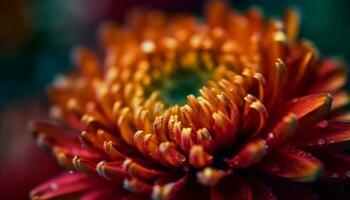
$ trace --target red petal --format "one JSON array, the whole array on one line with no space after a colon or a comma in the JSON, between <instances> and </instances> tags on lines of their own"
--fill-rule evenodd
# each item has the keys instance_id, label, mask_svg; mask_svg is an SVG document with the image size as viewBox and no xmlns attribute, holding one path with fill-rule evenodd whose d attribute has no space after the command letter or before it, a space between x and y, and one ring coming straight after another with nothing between
<instances>
[{"instance_id":1,"label":"red petal","mask_svg":"<svg viewBox=\"0 0 350 200\"><path fill-rule=\"evenodd\" d=\"M85 190L97 187L104 183L99 179L95 177L86 175L87 174L75 173L72 174L68 173L63 174L54 178L39 186L32 190L30 194L31 198L41 200L54 198L72 195L83 192Z\"/></svg>"},{"instance_id":2,"label":"red petal","mask_svg":"<svg viewBox=\"0 0 350 200\"><path fill-rule=\"evenodd\" d=\"M118 180L120 181L126 178L127 176L127 174L125 170L122 166L122 162L118 161L114 162L108 162L103 161L99 162L96 168L97 173L102 177L106 178L107 179Z\"/></svg>"},{"instance_id":3,"label":"red petal","mask_svg":"<svg viewBox=\"0 0 350 200\"><path fill-rule=\"evenodd\" d=\"M345 179L349 180L350 178L350 156L340 153L333 153L331 154L327 154L326 156L322 156L321 160L323 161L325 168L325 178L330 179L338 180Z\"/></svg>"},{"instance_id":4,"label":"red petal","mask_svg":"<svg viewBox=\"0 0 350 200\"><path fill-rule=\"evenodd\" d=\"M327 121L325 120L320 122L317 126L311 127L313 128L303 130L299 133L298 134L296 138L293 138L294 144L297 144L301 146L314 147L314 146L319 147L327 146L332 144L346 142L350 141L350 122L331 121Z\"/></svg>"},{"instance_id":5,"label":"red petal","mask_svg":"<svg viewBox=\"0 0 350 200\"><path fill-rule=\"evenodd\" d=\"M212 188L211 193L211 199L214 200L253 200L253 196L251 187L245 179L237 175L233 175L233 176L228 177L223 180L218 184Z\"/></svg>"},{"instance_id":6,"label":"red petal","mask_svg":"<svg viewBox=\"0 0 350 200\"><path fill-rule=\"evenodd\" d=\"M297 181L305 182L312 181L317 178L322 170L322 163L317 159L311 155L303 151L292 146L285 146L278 149L266 157L262 162L259 167L264 171L273 175L290 179Z\"/></svg>"},{"instance_id":7,"label":"red petal","mask_svg":"<svg viewBox=\"0 0 350 200\"><path fill-rule=\"evenodd\" d=\"M315 94L298 98L296 98L288 102L283 106L284 110L282 112L282 116L287 115L285 114L291 113L295 114L298 120L300 126L314 122L319 120L326 115L329 111L331 106L332 98L330 94L326 93L321 93L319 94Z\"/></svg>"},{"instance_id":8,"label":"red petal","mask_svg":"<svg viewBox=\"0 0 350 200\"><path fill-rule=\"evenodd\" d=\"M273 147L277 146L281 144L288 139L294 134L297 127L297 120L295 115L291 113L284 117L283 117L282 121L281 121L275 125L272 129L272 131L267 134L266 138L266 142L269 147Z\"/></svg>"},{"instance_id":9,"label":"red petal","mask_svg":"<svg viewBox=\"0 0 350 200\"><path fill-rule=\"evenodd\" d=\"M147 168L144 166L130 159L126 159L123 163L123 168L127 171L130 176L134 176L142 179L151 180L158 178L163 175L164 175L164 172L151 168Z\"/></svg>"},{"instance_id":10,"label":"red petal","mask_svg":"<svg viewBox=\"0 0 350 200\"><path fill-rule=\"evenodd\" d=\"M188 186L188 184L190 180L190 176L191 175L187 174L186 175L174 182L172 182L165 184L161 186L160 185L156 185L153 187L152 198L153 199L161 200L168 199L177 199L176 196L180 194L186 187L184 186Z\"/></svg>"},{"instance_id":11,"label":"red petal","mask_svg":"<svg viewBox=\"0 0 350 200\"><path fill-rule=\"evenodd\" d=\"M231 166L229 167L238 168L243 168L248 167L260 161L261 158L266 154L267 150L267 146L265 140L261 139L250 140L247 144L246 143L243 147L233 158L225 160Z\"/></svg>"},{"instance_id":12,"label":"red petal","mask_svg":"<svg viewBox=\"0 0 350 200\"><path fill-rule=\"evenodd\" d=\"M333 60L325 60L320 64L319 69L317 73L316 78L313 82L312 86L309 90L309 93L330 92L335 91L343 86L346 82L347 76L346 69L342 64L337 61Z\"/></svg>"},{"instance_id":13,"label":"red petal","mask_svg":"<svg viewBox=\"0 0 350 200\"><path fill-rule=\"evenodd\" d=\"M254 200L277 200L277 198L270 187L263 182L260 178L256 177L249 177L248 182L249 180L249 184L253 187L252 188Z\"/></svg>"},{"instance_id":14,"label":"red petal","mask_svg":"<svg viewBox=\"0 0 350 200\"><path fill-rule=\"evenodd\" d=\"M88 192L79 198L81 200L98 200L113 199L113 188L108 188L102 187Z\"/></svg>"}]
</instances>

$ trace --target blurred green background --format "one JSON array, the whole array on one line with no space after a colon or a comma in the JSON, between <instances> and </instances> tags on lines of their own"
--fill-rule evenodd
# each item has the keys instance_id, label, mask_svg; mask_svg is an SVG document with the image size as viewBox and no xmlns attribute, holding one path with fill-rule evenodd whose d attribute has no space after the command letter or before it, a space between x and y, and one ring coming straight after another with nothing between
<instances>
[{"instance_id":1,"label":"blurred green background","mask_svg":"<svg viewBox=\"0 0 350 200\"><path fill-rule=\"evenodd\" d=\"M0 103L5 103L30 96L34 96L42 92L45 87L58 73L67 72L70 68L70 51L72 47L80 44L93 46L95 39L96 28L99 23L106 20L122 21L125 11L134 6L144 6L164 9L170 11L189 11L199 14L205 1L199 0L173 0L130 0L126 1L116 0L101 0L97 1L89 0L2 0L4 6L0 6L0 65L1 69L0 76ZM259 5L264 11L265 15L278 17L282 15L283 11L290 7L298 7L302 16L302 22L301 37L311 39L318 47L323 55L341 57L349 63L350 59L350 15L349 10L350 2L345 0L231 0L232 4L239 9L243 9L252 5Z\"/></svg>"}]
</instances>

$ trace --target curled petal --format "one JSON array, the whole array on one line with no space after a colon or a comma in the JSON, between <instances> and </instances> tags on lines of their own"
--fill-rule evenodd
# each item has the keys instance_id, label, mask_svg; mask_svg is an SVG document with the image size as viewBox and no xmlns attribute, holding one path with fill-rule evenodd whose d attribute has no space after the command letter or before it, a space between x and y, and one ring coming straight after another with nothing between
<instances>
[{"instance_id":1,"label":"curled petal","mask_svg":"<svg viewBox=\"0 0 350 200\"><path fill-rule=\"evenodd\" d=\"M245 134L244 137L252 137L259 133L265 125L267 118L268 117L267 112L263 104L257 99L253 96L252 95L248 95L243 99L245 100L245 104L242 118L241 120L243 124L241 126L240 131Z\"/></svg>"},{"instance_id":2,"label":"curled petal","mask_svg":"<svg viewBox=\"0 0 350 200\"><path fill-rule=\"evenodd\" d=\"M168 142L164 142L160 144L159 149L164 160L165 160L172 165L176 167L183 165L186 159L186 157L179 151L174 143Z\"/></svg>"},{"instance_id":3,"label":"curled petal","mask_svg":"<svg viewBox=\"0 0 350 200\"><path fill-rule=\"evenodd\" d=\"M192 166L196 168L201 168L205 166L210 165L212 161L212 156L205 152L202 146L200 145L195 145L191 147L189 155L189 161Z\"/></svg>"},{"instance_id":4,"label":"curled petal","mask_svg":"<svg viewBox=\"0 0 350 200\"><path fill-rule=\"evenodd\" d=\"M130 176L133 176L148 180L151 179L155 179L159 177L165 173L154 169L150 169L145 167L130 159L126 159L123 163L123 168L127 171Z\"/></svg>"},{"instance_id":5,"label":"curled petal","mask_svg":"<svg viewBox=\"0 0 350 200\"><path fill-rule=\"evenodd\" d=\"M135 178L127 178L129 179L125 179L123 183L124 188L129 191L135 193L146 195L148 196L151 195L152 191L152 185L151 185L147 183L142 181Z\"/></svg>"},{"instance_id":6,"label":"curled petal","mask_svg":"<svg viewBox=\"0 0 350 200\"><path fill-rule=\"evenodd\" d=\"M214 124L213 128L215 133L213 135L215 143L218 148L225 149L229 148L235 141L236 140L236 136L237 128L236 124L231 121L225 114L220 111L219 111L212 114L212 118L214 119Z\"/></svg>"},{"instance_id":7,"label":"curled petal","mask_svg":"<svg viewBox=\"0 0 350 200\"><path fill-rule=\"evenodd\" d=\"M198 129L196 133L197 133L196 143L203 146L203 147L207 152L212 153L215 151L215 145L211 135L207 129L205 128L201 128L203 129Z\"/></svg>"},{"instance_id":8,"label":"curled petal","mask_svg":"<svg viewBox=\"0 0 350 200\"><path fill-rule=\"evenodd\" d=\"M225 172L211 167L207 167L201 171L197 173L197 179L202 185L209 186L213 186L217 184L221 179L231 173L229 172Z\"/></svg>"},{"instance_id":9,"label":"curled petal","mask_svg":"<svg viewBox=\"0 0 350 200\"><path fill-rule=\"evenodd\" d=\"M88 160L89 159L80 158L79 156L75 156L72 161L73 165L77 171L81 172L90 173L94 173L97 163L96 161Z\"/></svg>"},{"instance_id":10,"label":"curled petal","mask_svg":"<svg viewBox=\"0 0 350 200\"><path fill-rule=\"evenodd\" d=\"M98 175L107 179L116 180L122 180L127 177L127 174L125 170L122 166L122 163L118 161L112 162L110 162L102 161L98 163L96 167L96 172L97 170Z\"/></svg>"}]
</instances>

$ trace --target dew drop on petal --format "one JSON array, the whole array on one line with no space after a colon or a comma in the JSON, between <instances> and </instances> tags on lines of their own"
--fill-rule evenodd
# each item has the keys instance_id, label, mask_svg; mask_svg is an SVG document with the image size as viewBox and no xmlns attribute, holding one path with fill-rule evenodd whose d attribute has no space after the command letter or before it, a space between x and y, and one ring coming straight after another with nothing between
<instances>
[{"instance_id":1,"label":"dew drop on petal","mask_svg":"<svg viewBox=\"0 0 350 200\"><path fill-rule=\"evenodd\" d=\"M338 178L339 176L339 174L338 173L334 173L330 176L333 178Z\"/></svg>"},{"instance_id":2,"label":"dew drop on petal","mask_svg":"<svg viewBox=\"0 0 350 200\"><path fill-rule=\"evenodd\" d=\"M346 171L345 175L349 178L350 178L350 171Z\"/></svg>"},{"instance_id":3,"label":"dew drop on petal","mask_svg":"<svg viewBox=\"0 0 350 200\"><path fill-rule=\"evenodd\" d=\"M57 184L53 182L53 183L50 184L50 188L53 190L57 190L58 188Z\"/></svg>"},{"instance_id":4,"label":"dew drop on petal","mask_svg":"<svg viewBox=\"0 0 350 200\"><path fill-rule=\"evenodd\" d=\"M323 145L327 142L325 140L321 138L321 139L318 140L318 145Z\"/></svg>"},{"instance_id":5,"label":"dew drop on petal","mask_svg":"<svg viewBox=\"0 0 350 200\"><path fill-rule=\"evenodd\" d=\"M326 120L322 120L322 121L318 123L318 126L321 128L326 128L329 124L330 123Z\"/></svg>"},{"instance_id":6,"label":"dew drop on petal","mask_svg":"<svg viewBox=\"0 0 350 200\"><path fill-rule=\"evenodd\" d=\"M268 139L273 139L274 137L274 135L271 131L268 135Z\"/></svg>"},{"instance_id":7,"label":"dew drop on petal","mask_svg":"<svg viewBox=\"0 0 350 200\"><path fill-rule=\"evenodd\" d=\"M272 166L271 170L274 172L279 172L281 170L280 166L276 164L277 165Z\"/></svg>"}]
</instances>

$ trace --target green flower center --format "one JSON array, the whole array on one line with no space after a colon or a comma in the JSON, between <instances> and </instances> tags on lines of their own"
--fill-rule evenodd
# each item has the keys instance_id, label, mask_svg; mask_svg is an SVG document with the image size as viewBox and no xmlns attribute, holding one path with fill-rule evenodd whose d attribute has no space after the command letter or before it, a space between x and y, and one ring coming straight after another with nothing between
<instances>
[{"instance_id":1,"label":"green flower center","mask_svg":"<svg viewBox=\"0 0 350 200\"><path fill-rule=\"evenodd\" d=\"M152 91L158 90L160 95L161 100L168 106L176 104L185 104L187 100L187 96L191 94L195 95L195 96L199 95L199 89L205 85L210 77L210 73L205 70L196 68L196 69L183 68L179 68L170 74L160 78L152 83L149 89Z\"/></svg>"}]
</instances>

